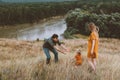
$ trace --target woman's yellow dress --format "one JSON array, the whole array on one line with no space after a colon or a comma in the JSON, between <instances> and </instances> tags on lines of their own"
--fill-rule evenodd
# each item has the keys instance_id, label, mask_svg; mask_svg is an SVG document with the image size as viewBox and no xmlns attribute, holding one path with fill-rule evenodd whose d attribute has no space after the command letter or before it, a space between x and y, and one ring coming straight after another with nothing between
<instances>
[{"instance_id":1,"label":"woman's yellow dress","mask_svg":"<svg viewBox=\"0 0 120 80\"><path fill-rule=\"evenodd\" d=\"M99 40L95 33L96 32L92 32L89 37L88 40L88 52L87 57L89 58L93 58L91 54L92 42L92 40L95 40L95 44L93 52L95 55L94 59L95 58L98 58L98 46Z\"/></svg>"}]
</instances>

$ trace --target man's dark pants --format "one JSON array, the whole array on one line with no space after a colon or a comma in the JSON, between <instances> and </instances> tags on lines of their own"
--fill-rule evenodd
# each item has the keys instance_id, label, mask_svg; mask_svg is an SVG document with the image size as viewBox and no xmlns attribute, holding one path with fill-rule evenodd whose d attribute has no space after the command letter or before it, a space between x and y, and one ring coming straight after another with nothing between
<instances>
[{"instance_id":1,"label":"man's dark pants","mask_svg":"<svg viewBox=\"0 0 120 80\"><path fill-rule=\"evenodd\" d=\"M45 48L43 47L44 52L46 56L47 57L46 62L48 65L50 63L51 55L50 57L50 52L48 51L51 51L54 55L55 62L58 62L58 52L57 52L55 48L54 50L54 48L50 50L51 49Z\"/></svg>"}]
</instances>

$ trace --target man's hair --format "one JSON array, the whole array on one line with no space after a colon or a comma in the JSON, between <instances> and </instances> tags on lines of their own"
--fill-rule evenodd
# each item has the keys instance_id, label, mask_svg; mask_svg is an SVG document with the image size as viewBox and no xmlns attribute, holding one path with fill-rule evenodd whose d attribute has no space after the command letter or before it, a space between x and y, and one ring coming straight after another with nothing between
<instances>
[{"instance_id":1,"label":"man's hair","mask_svg":"<svg viewBox=\"0 0 120 80\"><path fill-rule=\"evenodd\" d=\"M58 38L58 35L57 34L53 34L52 37L53 38Z\"/></svg>"}]
</instances>

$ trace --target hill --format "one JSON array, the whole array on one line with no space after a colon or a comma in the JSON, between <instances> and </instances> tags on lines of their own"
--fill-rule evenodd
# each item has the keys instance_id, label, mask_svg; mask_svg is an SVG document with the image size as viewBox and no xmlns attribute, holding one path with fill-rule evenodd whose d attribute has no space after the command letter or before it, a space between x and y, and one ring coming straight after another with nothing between
<instances>
[{"instance_id":1,"label":"hill","mask_svg":"<svg viewBox=\"0 0 120 80\"><path fill-rule=\"evenodd\" d=\"M87 58L86 60L87 46L87 39L83 39L81 38L79 39L63 40L66 44L68 46L71 48L71 52L65 55L59 53L59 63L55 64L54 62L55 61L51 61L51 65L46 65L45 62L45 56L42 50L42 47L43 41L35 42L37 41L23 41L7 39L0 39L0 79L3 80L49 80L81 80L119 80L120 78L119 73L120 75L120 62L119 64L120 58L120 49L119 44L120 46L120 40L116 39L108 39L104 38L100 39L99 51L99 55L97 67L97 75L95 75L92 73L88 71ZM76 49L80 49L79 48L81 49L83 58L83 64L77 68L76 69L74 65L75 63L74 59ZM53 60L53 54L51 54L52 56L52 60Z\"/></svg>"}]
</instances>

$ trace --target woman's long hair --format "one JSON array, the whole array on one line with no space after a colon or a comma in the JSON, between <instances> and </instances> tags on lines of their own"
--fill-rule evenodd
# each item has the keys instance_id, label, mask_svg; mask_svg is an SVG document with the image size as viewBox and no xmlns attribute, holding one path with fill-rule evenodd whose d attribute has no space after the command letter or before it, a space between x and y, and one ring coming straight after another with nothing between
<instances>
[{"instance_id":1,"label":"woman's long hair","mask_svg":"<svg viewBox=\"0 0 120 80\"><path fill-rule=\"evenodd\" d=\"M88 26L91 32L95 31L93 32L95 32L97 37L99 38L99 27L97 27L92 21L91 24L90 22Z\"/></svg>"}]
</instances>

